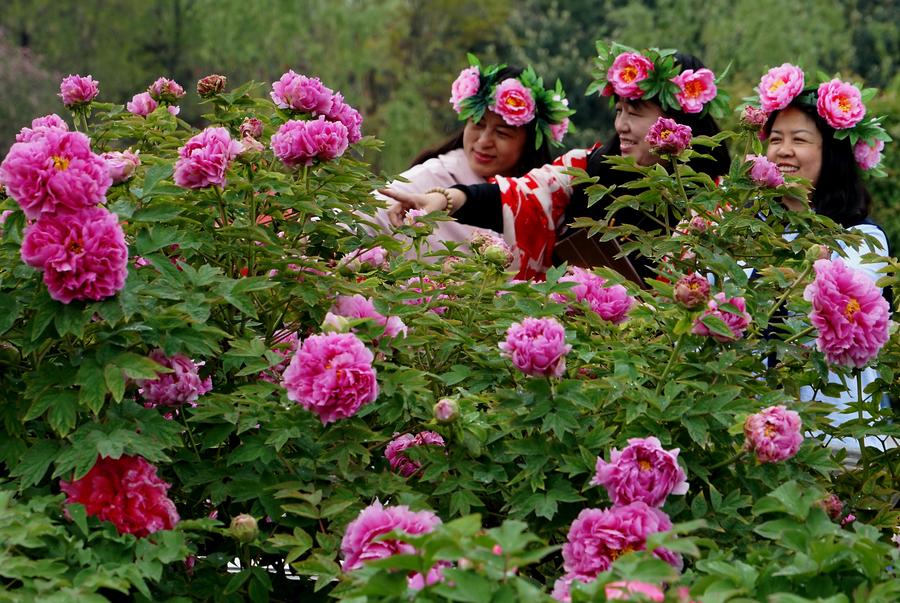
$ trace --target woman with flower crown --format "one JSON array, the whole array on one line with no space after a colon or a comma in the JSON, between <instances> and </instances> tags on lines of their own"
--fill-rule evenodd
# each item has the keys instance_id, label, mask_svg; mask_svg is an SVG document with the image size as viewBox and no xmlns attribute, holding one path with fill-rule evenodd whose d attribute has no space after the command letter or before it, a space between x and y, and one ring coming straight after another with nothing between
<instances>
[{"instance_id":1,"label":"woman with flower crown","mask_svg":"<svg viewBox=\"0 0 900 603\"><path fill-rule=\"evenodd\" d=\"M591 89L611 98L616 107L615 134L609 143L589 149L576 149L520 178L496 177L496 184L461 186L424 195L410 195L390 190L385 193L398 201L390 210L392 222L399 223L407 210L415 208L430 211L448 210L458 221L503 231L506 241L513 246L514 266L518 271L517 278L540 278L553 261L554 246L567 223L579 216L604 217L611 196L589 208L584 186L573 186L569 168L579 168L598 178L598 183L605 186L620 185L634 178L634 174L613 170L604 160L609 155L632 157L638 165L648 166L661 161L661 157L653 153L647 136L660 118L667 117L691 128L694 135L714 135L720 131L712 116L724 114L727 102L717 91L714 74L692 55L654 49L639 52L617 44L606 46L598 42L597 79ZM712 158L695 158L690 163L694 170L715 177L725 174L729 166L728 152L723 146L711 151ZM624 209L616 213L616 221L650 230L655 226L639 211ZM644 277L654 274L648 259L637 258L634 264L639 276Z\"/></svg>"}]
</instances>

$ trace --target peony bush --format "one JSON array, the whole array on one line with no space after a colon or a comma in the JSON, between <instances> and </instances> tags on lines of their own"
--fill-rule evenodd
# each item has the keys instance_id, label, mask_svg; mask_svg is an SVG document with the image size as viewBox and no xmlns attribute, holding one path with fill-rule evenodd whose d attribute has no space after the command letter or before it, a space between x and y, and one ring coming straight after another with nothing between
<instances>
[{"instance_id":1,"label":"peony bush","mask_svg":"<svg viewBox=\"0 0 900 603\"><path fill-rule=\"evenodd\" d=\"M542 282L513 282L505 243L486 239L462 250L422 251L435 216L414 216L394 233L373 230L374 190L383 184L364 159L379 148L353 103L315 77L289 71L277 83L231 88L221 75L200 80L208 126L199 131L176 117L186 86L162 76L130 99L105 100L92 77L69 76L60 92L73 117L42 116L24 126L0 168L0 386L0 537L4 543L0 585L13 599L108 601L604 601L896 601L899 597L896 492L900 487L900 429L886 399L899 393L900 348L889 305L877 287L843 262L820 257L861 239L810 213L788 213L776 199L787 189L757 158L762 150L751 114L743 132L695 138L665 122L657 130L659 150L675 163L642 169L623 157L609 160L639 177L612 202L606 220L578 222L655 261L659 275L639 286L606 268L553 267ZM710 146L728 141L741 150L726 181L717 185L684 163ZM621 96L636 95L649 67L637 56L621 56L608 78ZM763 97L773 108L800 80L783 66L769 73ZM653 216L659 228L641 232L613 218L624 205ZM678 84L686 100L705 98L710 84L699 71ZM829 397L844 391L855 419L835 426ZM890 258L878 286L896 285L900 264ZM453 87L455 100L477 83L477 70ZM835 119L854 120L837 112L849 91L834 85ZM514 120L518 90L510 86L502 96ZM865 389L856 385L865 367L881 375ZM590 185L593 200L609 191Z\"/></svg>"}]
</instances>

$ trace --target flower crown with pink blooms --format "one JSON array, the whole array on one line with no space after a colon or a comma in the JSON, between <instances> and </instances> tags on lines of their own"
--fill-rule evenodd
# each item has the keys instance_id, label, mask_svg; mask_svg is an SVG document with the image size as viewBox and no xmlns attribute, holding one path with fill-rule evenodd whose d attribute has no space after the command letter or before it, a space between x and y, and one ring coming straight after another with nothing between
<instances>
[{"instance_id":1,"label":"flower crown with pink blooms","mask_svg":"<svg viewBox=\"0 0 900 603\"><path fill-rule=\"evenodd\" d=\"M557 79L555 89L545 89L541 79L530 65L517 77L499 81L500 73L506 66L502 64L483 67L475 55L467 54L471 66L462 70L452 85L450 102L461 120L471 119L476 123L480 121L487 110L495 112L510 126L523 126L535 120L535 147L539 148L545 139L549 140L551 145L560 145L570 127L569 118L575 112L569 108L561 82Z\"/></svg>"},{"instance_id":2,"label":"flower crown with pink blooms","mask_svg":"<svg viewBox=\"0 0 900 603\"><path fill-rule=\"evenodd\" d=\"M675 60L676 50L651 48L640 51L614 42L609 44L599 40L596 44L598 56L595 60L594 80L587 90L588 95L598 91L601 96L617 97L627 100L648 100L655 99L664 110L673 110L691 114L709 115L723 117L728 109L728 96L719 91L716 84L720 79L709 69L683 69Z\"/></svg>"},{"instance_id":3,"label":"flower crown with pink blooms","mask_svg":"<svg viewBox=\"0 0 900 603\"><path fill-rule=\"evenodd\" d=\"M874 88L863 89L856 85L819 73L818 78L821 83L817 86L805 86L805 75L801 68L789 63L785 63L769 70L761 79L755 96L744 99L752 106L758 106L767 114L784 109L796 100L801 104L816 108L817 113L835 130L834 137L838 140L849 138L858 167L874 176L882 177L887 175L879 166L884 145L892 139L882 126L883 116L875 117L867 114L865 103L874 98L878 91Z\"/></svg>"}]
</instances>

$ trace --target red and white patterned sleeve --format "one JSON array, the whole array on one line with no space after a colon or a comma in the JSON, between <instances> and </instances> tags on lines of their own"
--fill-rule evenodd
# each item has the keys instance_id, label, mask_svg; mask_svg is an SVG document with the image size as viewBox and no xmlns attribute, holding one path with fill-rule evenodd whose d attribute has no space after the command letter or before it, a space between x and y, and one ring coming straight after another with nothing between
<instances>
[{"instance_id":1,"label":"red and white patterned sleeve","mask_svg":"<svg viewBox=\"0 0 900 603\"><path fill-rule=\"evenodd\" d=\"M495 177L501 193L503 220L503 232L506 242L512 247L514 256L513 268L519 270L515 278L542 280L547 269L551 266L553 251L557 236L557 231L563 224L565 213L573 191L571 176L562 172L570 168L586 169L588 156L593 149L574 149L558 158L551 164L536 168L521 177Z\"/></svg>"}]
</instances>

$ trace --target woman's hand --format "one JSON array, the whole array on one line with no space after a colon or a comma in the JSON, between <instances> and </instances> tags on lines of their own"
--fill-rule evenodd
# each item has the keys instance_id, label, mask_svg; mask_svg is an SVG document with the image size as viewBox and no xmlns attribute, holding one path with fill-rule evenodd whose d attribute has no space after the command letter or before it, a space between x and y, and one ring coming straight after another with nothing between
<instances>
[{"instance_id":1,"label":"woman's hand","mask_svg":"<svg viewBox=\"0 0 900 603\"><path fill-rule=\"evenodd\" d=\"M395 201L388 210L388 216L391 223L395 228L403 225L403 219L407 212L414 209L423 210L429 213L446 210L447 200L443 194L439 193L429 193L425 194L409 193L386 188L378 190L380 193L395 200Z\"/></svg>"}]
</instances>

